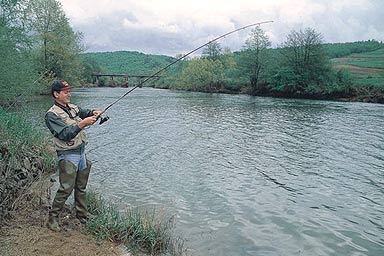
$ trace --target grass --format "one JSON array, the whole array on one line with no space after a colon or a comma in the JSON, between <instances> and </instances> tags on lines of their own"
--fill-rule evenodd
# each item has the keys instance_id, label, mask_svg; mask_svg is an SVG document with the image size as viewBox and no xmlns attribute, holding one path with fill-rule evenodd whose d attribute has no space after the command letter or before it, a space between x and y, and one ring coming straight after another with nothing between
<instances>
[{"instance_id":1,"label":"grass","mask_svg":"<svg viewBox=\"0 0 384 256\"><path fill-rule=\"evenodd\" d=\"M384 59L382 60L371 60L367 59L369 60L359 61L349 61L345 62L346 64L353 65L361 67L373 68L378 69L383 69L383 74L384 72Z\"/></svg>"},{"instance_id":2,"label":"grass","mask_svg":"<svg viewBox=\"0 0 384 256\"><path fill-rule=\"evenodd\" d=\"M44 136L40 133L28 122L20 115L6 111L0 107L0 226L15 212L18 199L23 198L23 193L37 180L41 177L44 172L52 169L55 165L55 158L52 150L47 147L48 143Z\"/></svg>"},{"instance_id":3,"label":"grass","mask_svg":"<svg viewBox=\"0 0 384 256\"><path fill-rule=\"evenodd\" d=\"M104 200L94 192L87 192L87 203L89 208L89 212L95 216L87 222L88 231L98 239L105 239L120 244L124 244L133 253L143 253L153 255L185 255L184 243L182 239L174 236L173 229L173 218L167 217L165 213L156 213L155 210L142 212L138 210L128 210L123 213L119 211L118 207L114 204Z\"/></svg>"},{"instance_id":4,"label":"grass","mask_svg":"<svg viewBox=\"0 0 384 256\"><path fill-rule=\"evenodd\" d=\"M382 48L374 51L356 54L352 54L348 56L341 58L332 60L335 66L341 65L341 67L350 71L352 76L353 84L358 87L355 89L359 90L363 88L371 93L376 93L377 90L384 90L384 48Z\"/></svg>"}]
</instances>

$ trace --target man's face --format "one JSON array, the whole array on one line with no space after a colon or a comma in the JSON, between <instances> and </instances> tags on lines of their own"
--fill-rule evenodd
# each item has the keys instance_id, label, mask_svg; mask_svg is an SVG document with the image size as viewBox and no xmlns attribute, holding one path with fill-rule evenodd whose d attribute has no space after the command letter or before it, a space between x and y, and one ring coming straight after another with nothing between
<instances>
[{"instance_id":1,"label":"man's face","mask_svg":"<svg viewBox=\"0 0 384 256\"><path fill-rule=\"evenodd\" d=\"M59 104L64 105L64 106L70 102L71 95L70 90L65 90L58 92L54 92L55 98L55 99Z\"/></svg>"}]
</instances>

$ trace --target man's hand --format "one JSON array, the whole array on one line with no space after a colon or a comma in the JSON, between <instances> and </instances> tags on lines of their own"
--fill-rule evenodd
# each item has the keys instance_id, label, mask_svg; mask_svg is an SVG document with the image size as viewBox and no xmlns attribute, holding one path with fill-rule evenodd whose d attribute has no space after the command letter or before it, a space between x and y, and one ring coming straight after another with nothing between
<instances>
[{"instance_id":1,"label":"man's hand","mask_svg":"<svg viewBox=\"0 0 384 256\"><path fill-rule=\"evenodd\" d=\"M86 127L86 126L93 125L96 121L96 119L97 121L96 116L93 116L85 118L79 122L78 123L79 128L82 129Z\"/></svg>"},{"instance_id":2,"label":"man's hand","mask_svg":"<svg viewBox=\"0 0 384 256\"><path fill-rule=\"evenodd\" d=\"M99 116L103 114L104 111L100 110L93 110L92 114L95 116Z\"/></svg>"}]
</instances>

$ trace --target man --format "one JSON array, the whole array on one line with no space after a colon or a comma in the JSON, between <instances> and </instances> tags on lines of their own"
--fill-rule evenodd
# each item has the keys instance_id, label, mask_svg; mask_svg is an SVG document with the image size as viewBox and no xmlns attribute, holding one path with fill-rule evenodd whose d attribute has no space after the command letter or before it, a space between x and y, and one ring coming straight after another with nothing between
<instances>
[{"instance_id":1,"label":"man","mask_svg":"<svg viewBox=\"0 0 384 256\"><path fill-rule=\"evenodd\" d=\"M75 87L69 85L65 80L58 80L53 83L51 87L51 93L55 101L54 105L47 112L45 118L46 124L54 137L53 139L58 158L59 180L60 185L52 204L47 225L48 228L54 231L60 231L58 220L59 215L67 199L74 189L75 206L77 218L84 224L89 215L87 210L85 189L87 184L91 166L91 162L86 159L85 152L85 146L87 142L86 134L83 129L90 125L93 125L96 121L98 116L102 114L102 111L98 110L81 109L75 105L70 103L71 94L70 89Z\"/></svg>"}]
</instances>

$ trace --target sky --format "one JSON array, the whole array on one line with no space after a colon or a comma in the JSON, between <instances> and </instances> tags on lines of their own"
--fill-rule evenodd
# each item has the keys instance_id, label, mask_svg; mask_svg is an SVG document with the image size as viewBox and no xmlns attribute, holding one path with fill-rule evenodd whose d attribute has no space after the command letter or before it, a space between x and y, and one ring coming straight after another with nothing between
<instances>
[{"instance_id":1,"label":"sky","mask_svg":"<svg viewBox=\"0 0 384 256\"><path fill-rule=\"evenodd\" d=\"M186 53L225 33L244 26L255 23L269 21L274 21L260 26L265 32L274 47L281 45L292 30L300 31L310 27L322 35L324 43L350 42L374 39L384 42L384 1L380 0L59 0L72 27L75 31L83 33L83 42L86 48L86 52L127 51L136 51L151 54L159 54L173 56ZM233 52L242 48L252 29L250 28L233 34L218 41L223 48L228 46Z\"/></svg>"}]
</instances>

